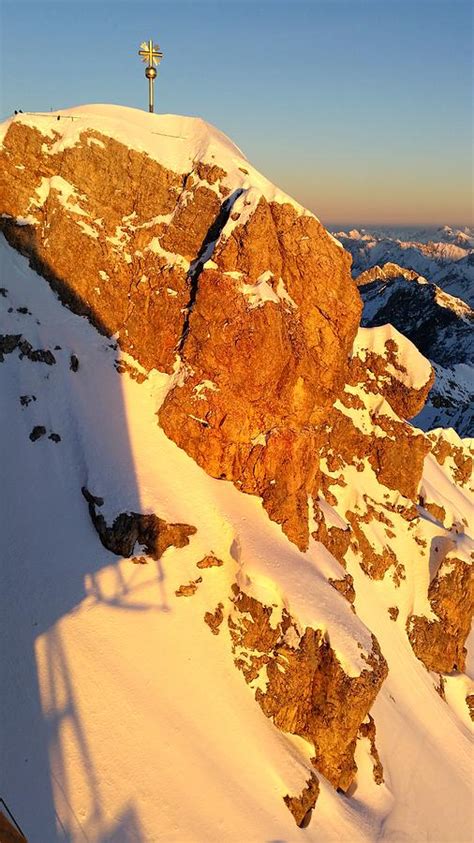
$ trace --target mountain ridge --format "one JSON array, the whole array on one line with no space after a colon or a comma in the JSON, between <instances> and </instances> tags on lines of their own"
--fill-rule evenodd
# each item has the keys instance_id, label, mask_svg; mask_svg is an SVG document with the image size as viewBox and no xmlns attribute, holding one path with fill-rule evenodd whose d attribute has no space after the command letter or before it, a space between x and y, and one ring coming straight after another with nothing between
<instances>
[{"instance_id":1,"label":"mountain ridge","mask_svg":"<svg viewBox=\"0 0 474 843\"><path fill-rule=\"evenodd\" d=\"M465 645L473 599L467 586L473 548L468 533L471 445L449 430L424 433L406 421L421 408L433 381L432 367L411 342L391 326L359 328L361 302L349 272L350 258L313 216L271 187L265 196L251 167L227 146L212 162L195 160L194 148L180 153L190 170L178 173L91 127L61 142L62 113L41 130L26 116L10 123L3 136L2 254L1 383L7 399L1 434L6 450L7 587L1 594L8 638L3 720L6 724L8 775L2 785L33 843L64 840L226 840L296 839L315 814L305 834L317 843L346 839L368 841L442 834L445 840L467 839L469 812L469 663ZM17 698L18 675L30 692Z\"/></svg>"}]
</instances>

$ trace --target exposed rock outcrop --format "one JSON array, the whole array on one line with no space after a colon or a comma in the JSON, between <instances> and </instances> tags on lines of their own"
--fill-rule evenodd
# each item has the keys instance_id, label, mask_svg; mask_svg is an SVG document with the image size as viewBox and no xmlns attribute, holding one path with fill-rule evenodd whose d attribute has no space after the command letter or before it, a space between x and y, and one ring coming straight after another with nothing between
<instances>
[{"instance_id":1,"label":"exposed rock outcrop","mask_svg":"<svg viewBox=\"0 0 474 843\"><path fill-rule=\"evenodd\" d=\"M425 456L430 450L430 443L427 437L400 418L394 409L405 412L407 417L419 410L420 402L425 399L432 379L431 367L414 348L415 366L419 367L418 382L403 360L411 350L403 348L404 355L398 355L398 346L393 338L386 339L386 332L385 328L359 331L349 368L347 385L335 403L327 425L327 434L321 450L330 471L335 472L344 465L353 465L360 471L368 461L375 473L379 483L416 502Z\"/></svg>"},{"instance_id":2,"label":"exposed rock outcrop","mask_svg":"<svg viewBox=\"0 0 474 843\"><path fill-rule=\"evenodd\" d=\"M300 795L292 797L288 795L284 796L284 801L292 814L298 827L305 828L308 826L311 819L312 812L316 804L319 794L319 782L315 774L312 773Z\"/></svg>"},{"instance_id":3,"label":"exposed rock outcrop","mask_svg":"<svg viewBox=\"0 0 474 843\"><path fill-rule=\"evenodd\" d=\"M439 429L429 433L428 437L432 444L432 452L439 464L447 469L454 482L474 492L473 475L474 448L471 440L462 440L452 431L446 431Z\"/></svg>"},{"instance_id":4,"label":"exposed rock outcrop","mask_svg":"<svg viewBox=\"0 0 474 843\"><path fill-rule=\"evenodd\" d=\"M0 335L0 362L3 362L4 356L18 350L20 358L26 357L33 362L40 362L50 366L56 363L53 353L48 349L33 349L32 345L20 334L16 335Z\"/></svg>"},{"instance_id":5,"label":"exposed rock outcrop","mask_svg":"<svg viewBox=\"0 0 474 843\"><path fill-rule=\"evenodd\" d=\"M30 440L34 442L46 435L46 428L42 425L36 425L32 430L29 436Z\"/></svg>"},{"instance_id":6,"label":"exposed rock outcrop","mask_svg":"<svg viewBox=\"0 0 474 843\"><path fill-rule=\"evenodd\" d=\"M15 827L7 816L0 810L0 840L4 843L27 843L27 841L23 834Z\"/></svg>"},{"instance_id":7,"label":"exposed rock outcrop","mask_svg":"<svg viewBox=\"0 0 474 843\"><path fill-rule=\"evenodd\" d=\"M424 405L434 381L434 371L428 360L419 353L414 345L391 325L384 325L378 329L368 329L360 328L355 340L350 369L350 384L364 383L366 392L383 396L400 419L410 419L419 413Z\"/></svg>"},{"instance_id":8,"label":"exposed rock outcrop","mask_svg":"<svg viewBox=\"0 0 474 843\"><path fill-rule=\"evenodd\" d=\"M240 168L238 181L221 166L197 159L175 170L85 124L75 132L74 143L62 142L63 125L25 119L11 121L2 146L2 227L11 243L23 252L72 309L87 316L104 334L117 334L122 349L130 352L147 369L156 368L171 373L179 351L182 375L178 386L171 390L160 412L160 422L167 433L213 476L232 480L242 491L261 496L268 513L301 548L308 546L307 499L317 485L321 428L330 407L344 383L347 357L359 322L361 303L349 273L350 258L315 218L287 199L271 200Z\"/></svg>"},{"instance_id":9,"label":"exposed rock outcrop","mask_svg":"<svg viewBox=\"0 0 474 843\"><path fill-rule=\"evenodd\" d=\"M470 630L474 607L474 580L472 574L472 565L449 554L443 561L429 587L428 596L432 609L438 619L432 620L422 616L411 615L407 621L407 632L415 654L425 665L430 670L442 673L448 673L454 670L462 672L465 668L466 649L464 645Z\"/></svg>"},{"instance_id":10,"label":"exposed rock outcrop","mask_svg":"<svg viewBox=\"0 0 474 843\"><path fill-rule=\"evenodd\" d=\"M217 268L202 271L189 319L189 329L181 353L190 371L182 386L170 392L160 412L160 421L166 433L188 451L211 475L232 480L242 491L260 495L271 518L281 523L285 532L302 549L308 542L307 499L317 484L321 428L328 410L344 381L345 363L359 315L359 304L352 288L347 289L348 267L342 254L313 217L298 215L292 206L269 203L262 197L248 221L229 230L224 227L212 258ZM243 197L234 204L242 214L246 203ZM344 303L336 299L344 286Z\"/></svg>"},{"instance_id":11,"label":"exposed rock outcrop","mask_svg":"<svg viewBox=\"0 0 474 843\"><path fill-rule=\"evenodd\" d=\"M220 627L224 619L223 604L219 603L214 612L205 612L204 620L211 630L214 635L218 635Z\"/></svg>"},{"instance_id":12,"label":"exposed rock outcrop","mask_svg":"<svg viewBox=\"0 0 474 843\"><path fill-rule=\"evenodd\" d=\"M272 627L272 607L263 604L234 586L234 612L228 619L237 665L243 672L247 682L252 682L264 668L267 681L265 691L258 687L255 696L265 714L282 730L303 737L313 744L315 753L314 764L336 788L346 791L354 779L357 768L354 757L357 734L387 674L387 665L376 640L372 637L372 650L365 658L367 666L358 676L348 676L344 671L327 639L320 630L307 627L303 632L299 631L293 618L283 609L282 620Z\"/></svg>"},{"instance_id":13,"label":"exposed rock outcrop","mask_svg":"<svg viewBox=\"0 0 474 843\"><path fill-rule=\"evenodd\" d=\"M366 719L361 725L359 729L359 738L368 738L370 746L370 753L372 758L373 768L373 776L375 783L379 785L384 782L384 773L383 768L377 748L376 743L376 729L375 722L372 716L369 714Z\"/></svg>"},{"instance_id":14,"label":"exposed rock outcrop","mask_svg":"<svg viewBox=\"0 0 474 843\"><path fill-rule=\"evenodd\" d=\"M175 592L176 597L186 596L193 596L196 592L199 585L202 581L202 577L201 577L191 581L187 584L182 584Z\"/></svg>"},{"instance_id":15,"label":"exposed rock outcrop","mask_svg":"<svg viewBox=\"0 0 474 843\"><path fill-rule=\"evenodd\" d=\"M189 544L189 537L196 533L196 527L184 524L170 524L154 514L143 514L131 512L121 513L116 517L111 525L107 525L105 518L98 510L104 503L103 499L93 495L84 487L82 493L88 504L89 514L101 541L105 548L118 555L127 558L133 558L137 544L148 555L156 560L160 559L167 548L172 546L180 548Z\"/></svg>"},{"instance_id":16,"label":"exposed rock outcrop","mask_svg":"<svg viewBox=\"0 0 474 843\"><path fill-rule=\"evenodd\" d=\"M351 532L349 524L345 528L334 525L327 525L323 512L316 504L313 508L314 516L317 527L312 533L312 537L317 541L321 542L340 563L345 568L345 556L351 540Z\"/></svg>"},{"instance_id":17,"label":"exposed rock outcrop","mask_svg":"<svg viewBox=\"0 0 474 843\"><path fill-rule=\"evenodd\" d=\"M346 575L342 579L338 580L331 578L328 581L352 606L356 596L353 578L351 574L346 573Z\"/></svg>"},{"instance_id":18,"label":"exposed rock outcrop","mask_svg":"<svg viewBox=\"0 0 474 843\"><path fill-rule=\"evenodd\" d=\"M212 554L208 554L196 563L199 569L205 569L215 567L220 567L223 565L223 561Z\"/></svg>"},{"instance_id":19,"label":"exposed rock outcrop","mask_svg":"<svg viewBox=\"0 0 474 843\"><path fill-rule=\"evenodd\" d=\"M471 694L466 697L466 702L471 720L473 720L474 722L474 694Z\"/></svg>"}]
</instances>

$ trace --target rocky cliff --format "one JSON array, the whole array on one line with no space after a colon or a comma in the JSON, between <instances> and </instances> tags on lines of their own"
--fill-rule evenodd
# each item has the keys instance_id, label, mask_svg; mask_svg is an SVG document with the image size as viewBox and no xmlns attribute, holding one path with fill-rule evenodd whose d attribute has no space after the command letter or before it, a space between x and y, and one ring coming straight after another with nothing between
<instances>
[{"instance_id":1,"label":"rocky cliff","mask_svg":"<svg viewBox=\"0 0 474 843\"><path fill-rule=\"evenodd\" d=\"M114 784L103 796L105 806L126 799L130 765L146 790L140 771L145 766L166 794L164 840L177 831L191 839L210 789L225 800L221 781L231 781L236 809L229 804L220 839L239 839L293 838L285 816L306 827L318 799L321 821L311 840L333 840L333 814L349 839L377 839L381 816L393 836L400 832L399 804L413 823L423 807L423 830L444 822L462 834L465 791L457 766L463 750L448 756L436 730L440 717L453 747L461 747L471 696L464 670L472 607L472 549L468 523L472 444L443 429L426 434L408 423L422 408L434 380L431 364L391 325L360 329L361 302L350 272L350 257L315 218L262 177L227 138L198 119L152 116L113 107L95 106L55 115L20 115L3 126L1 227L10 245L3 248L1 371L10 400L5 437L24 463L31 547L21 539L25 530L12 520L12 561L21 556L28 602L42 619L34 649L48 654L39 681L44 707L58 711L66 693L74 727L65 736L55 727L54 775L67 768L77 788L53 800L71 834L78 815L91 841L112 839L100 804L88 813L83 797L93 761ZM431 820L433 790L429 780L417 779L410 800L403 789L408 769L413 777L422 754L451 791L452 812ZM104 733L124 720L134 740L111 738L113 762L100 749ZM70 642L72 666L85 690L76 708L61 637ZM90 657L98 640L110 660L106 671ZM185 771L194 768L203 783L201 797L186 782ZM257 827L255 813L280 809L286 814ZM157 815L143 808L148 835L156 831ZM358 827L359 799L369 819L370 833ZM113 714L109 722L100 720L103 697ZM206 840L216 833L214 813L203 833ZM46 775L37 756L35 776ZM140 738L145 721L150 747Z\"/></svg>"},{"instance_id":2,"label":"rocky cliff","mask_svg":"<svg viewBox=\"0 0 474 843\"><path fill-rule=\"evenodd\" d=\"M3 228L10 242L30 257L30 263L48 279L66 304L88 317L107 335L116 335L122 349L133 354L144 367L171 372L179 355L181 376L159 413L163 429L213 476L232 480L243 491L260 495L268 512L303 549L308 544L307 499L318 485L317 449L323 422L344 381L346 363L359 321L361 306L355 285L351 282L348 255L313 217L252 172L236 147L217 162L210 147L199 153L195 123L182 118L182 134L196 132L182 160L176 152L143 154L110 136L107 123L76 111L55 121L34 119L13 120L6 130L2 151Z\"/></svg>"}]
</instances>

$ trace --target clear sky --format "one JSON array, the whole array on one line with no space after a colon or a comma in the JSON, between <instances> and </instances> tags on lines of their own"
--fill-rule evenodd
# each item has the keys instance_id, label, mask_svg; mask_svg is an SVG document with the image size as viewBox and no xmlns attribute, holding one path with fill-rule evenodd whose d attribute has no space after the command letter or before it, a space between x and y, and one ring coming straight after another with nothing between
<instances>
[{"instance_id":1,"label":"clear sky","mask_svg":"<svg viewBox=\"0 0 474 843\"><path fill-rule=\"evenodd\" d=\"M157 111L200 115L230 135L256 167L318 215L326 225L351 223L456 224L472 222L472 14L469 0L103 0L1 0L1 114L3 118L18 108L41 111L94 102L109 102L147 108L147 86L137 52L140 42L153 36L165 53L157 81Z\"/></svg>"}]
</instances>

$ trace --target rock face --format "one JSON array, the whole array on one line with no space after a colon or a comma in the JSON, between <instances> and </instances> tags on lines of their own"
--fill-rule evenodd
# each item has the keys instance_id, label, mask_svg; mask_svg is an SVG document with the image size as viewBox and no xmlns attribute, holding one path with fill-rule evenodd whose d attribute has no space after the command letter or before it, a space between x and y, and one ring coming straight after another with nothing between
<instances>
[{"instance_id":1,"label":"rock face","mask_svg":"<svg viewBox=\"0 0 474 843\"><path fill-rule=\"evenodd\" d=\"M308 826L311 818L313 808L315 807L319 794L319 783L317 777L313 773L306 783L306 785L299 796L292 797L287 794L284 798L285 803L294 817L297 827L304 828Z\"/></svg>"},{"instance_id":2,"label":"rock face","mask_svg":"<svg viewBox=\"0 0 474 843\"><path fill-rule=\"evenodd\" d=\"M448 438L443 430L436 430L431 432L428 437L432 445L432 453L439 465L445 468L454 482L462 487L466 487L472 491L473 468L474 458L474 448L469 440L464 441L458 438L457 441L453 441L454 437Z\"/></svg>"},{"instance_id":3,"label":"rock face","mask_svg":"<svg viewBox=\"0 0 474 843\"><path fill-rule=\"evenodd\" d=\"M238 179L219 166L195 159L176 170L86 125L75 129L74 144L63 137L71 124L35 125L25 120L12 120L5 135L2 152L2 226L9 241L25 253L71 308L88 316L107 335L119 334L119 344L146 368L172 372L178 353L181 367L180 384L171 390L160 412L160 422L168 436L189 453L210 475L231 480L243 491L261 496L270 517L278 521L291 539L304 549L308 543L307 500L318 482L318 451L322 424L345 379L346 362L359 321L361 306L355 284L350 280L349 257L311 214L280 198L276 201L240 168Z\"/></svg>"},{"instance_id":4,"label":"rock face","mask_svg":"<svg viewBox=\"0 0 474 843\"><path fill-rule=\"evenodd\" d=\"M472 574L472 565L448 554L443 561L429 587L428 597L436 619L430 620L423 616L412 615L408 618L407 629L409 638L415 653L428 669L443 673L449 673L454 670L462 672L465 668L466 651L464 644L470 631L474 608L474 580Z\"/></svg>"},{"instance_id":5,"label":"rock face","mask_svg":"<svg viewBox=\"0 0 474 843\"><path fill-rule=\"evenodd\" d=\"M213 257L217 267L201 272L181 354L190 372L182 386L170 392L160 412L160 422L167 434L188 451L211 475L232 480L242 491L260 495L270 516L281 523L287 535L303 549L308 544L307 499L317 485L318 463L317 456L321 427L327 412L343 382L345 365L359 314L359 304L351 288L342 307L336 302L348 280L348 265L338 249L314 218L298 216L293 208L260 200L250 220L227 233L225 227ZM233 207L242 215L245 200L238 199Z\"/></svg>"},{"instance_id":6,"label":"rock face","mask_svg":"<svg viewBox=\"0 0 474 843\"><path fill-rule=\"evenodd\" d=\"M428 360L420 354L410 341L391 325L383 325L378 331L360 328L355 341L350 369L350 384L364 383L366 391L383 396L396 414L402 419L411 419L419 413L424 405L434 381L434 372Z\"/></svg>"},{"instance_id":7,"label":"rock face","mask_svg":"<svg viewBox=\"0 0 474 843\"><path fill-rule=\"evenodd\" d=\"M145 367L171 371L183 324L182 308L188 303L189 291L186 276L190 261L195 258L220 207L218 196L203 184L196 173L189 173L189 179L164 168L161 164L115 140L86 129L77 144L55 152L54 145L61 138L60 131L48 137L35 127L14 121L9 125L1 154L3 227L7 238L30 258L30 262L54 287L64 302L74 310L87 316L102 332L111 335L119 331L122 349L133 352ZM154 251L155 239L164 234L163 250L178 252L182 260L173 263L168 256ZM158 221L174 213L174 223ZM197 181L191 197L186 188ZM27 224L19 226L14 221L28 219Z\"/></svg>"},{"instance_id":8,"label":"rock face","mask_svg":"<svg viewBox=\"0 0 474 843\"><path fill-rule=\"evenodd\" d=\"M3 843L27 843L26 838L12 824L5 814L0 810L0 838Z\"/></svg>"},{"instance_id":9,"label":"rock face","mask_svg":"<svg viewBox=\"0 0 474 843\"><path fill-rule=\"evenodd\" d=\"M257 678L261 670L265 672L267 682L265 690L257 687L256 698L265 714L281 729L304 738L312 743L315 753L313 764L335 787L345 791L350 787L357 770L354 755L358 731L370 708L387 674L387 665L374 636L372 640L372 651L364 657L367 667L357 676L353 677L346 674L329 643L320 630L308 627L300 633L294 620L284 609L281 621L272 627L272 609L234 586L234 612L228 620L237 665L243 672L247 682L251 682Z\"/></svg>"},{"instance_id":10,"label":"rock face","mask_svg":"<svg viewBox=\"0 0 474 843\"><path fill-rule=\"evenodd\" d=\"M384 775L383 768L376 745L376 731L375 722L372 716L369 714L366 721L361 724L359 731L359 736L369 740L370 748L370 753L372 757L373 767L373 776L375 783L381 785L384 781Z\"/></svg>"},{"instance_id":11,"label":"rock face","mask_svg":"<svg viewBox=\"0 0 474 843\"><path fill-rule=\"evenodd\" d=\"M369 463L379 483L416 502L425 457L430 449L430 443L424 435L402 420L417 412L429 390L432 379L432 369L425 359L416 360L417 353L413 346L407 350L407 341L389 326L378 329L360 329L355 342L353 355L350 362L345 390L335 403L327 427L326 440L321 447L331 472L345 465L353 465L361 472L365 464ZM403 360L412 351L416 357L409 372ZM417 377L413 376L413 364L418 362L420 370Z\"/></svg>"}]
</instances>

